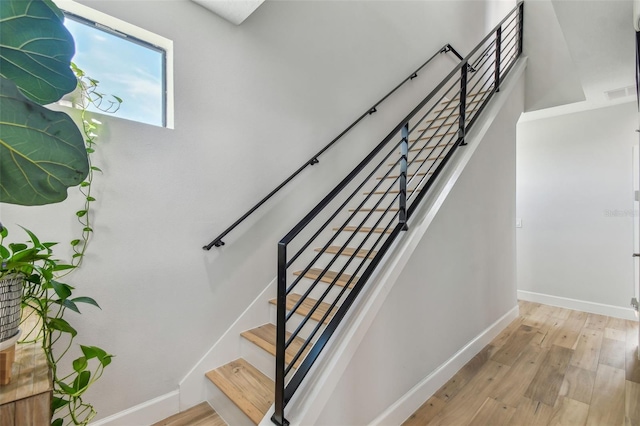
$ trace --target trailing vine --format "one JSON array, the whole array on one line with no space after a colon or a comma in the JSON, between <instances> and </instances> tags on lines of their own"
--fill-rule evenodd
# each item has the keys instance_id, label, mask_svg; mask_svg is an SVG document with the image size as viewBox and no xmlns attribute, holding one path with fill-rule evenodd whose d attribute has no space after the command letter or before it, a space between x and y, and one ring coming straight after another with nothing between
<instances>
[{"instance_id":1,"label":"trailing vine","mask_svg":"<svg viewBox=\"0 0 640 426\"><path fill-rule=\"evenodd\" d=\"M98 91L99 81L87 76L85 72L72 62L71 67L78 80L78 91L79 97L76 101L76 106L81 112L82 131L85 139L85 143L89 164L89 172L86 178L79 186L79 190L82 194L84 199L83 207L75 213L82 228L80 238L72 240L70 244L74 251L71 263L75 266L80 266L84 258L90 237L93 232L91 212L91 206L96 200L91 191L95 172L102 173L101 169L93 164L92 157L97 145L98 132L102 122L94 118L87 118L88 109L92 106L101 112L113 114L119 110L123 100L117 96L113 95L108 96Z\"/></svg>"}]
</instances>

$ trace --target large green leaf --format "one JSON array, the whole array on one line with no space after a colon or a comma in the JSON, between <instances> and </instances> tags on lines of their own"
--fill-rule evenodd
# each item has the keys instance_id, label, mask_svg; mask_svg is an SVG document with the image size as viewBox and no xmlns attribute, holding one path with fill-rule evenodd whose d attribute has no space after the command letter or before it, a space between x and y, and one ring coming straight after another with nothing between
<instances>
[{"instance_id":1,"label":"large green leaf","mask_svg":"<svg viewBox=\"0 0 640 426\"><path fill-rule=\"evenodd\" d=\"M75 52L73 37L63 25L63 15L51 1L35 0L0 0L0 76L12 80L28 98L42 105L57 101L63 96L76 88L77 81L70 67L70 62Z\"/></svg>"},{"instance_id":2,"label":"large green leaf","mask_svg":"<svg viewBox=\"0 0 640 426\"><path fill-rule=\"evenodd\" d=\"M81 183L87 175L89 168L83 136L73 120L65 113L52 111L26 99L12 82L0 77L0 202L24 205L41 205L63 201L67 195L67 188Z\"/></svg>"}]
</instances>

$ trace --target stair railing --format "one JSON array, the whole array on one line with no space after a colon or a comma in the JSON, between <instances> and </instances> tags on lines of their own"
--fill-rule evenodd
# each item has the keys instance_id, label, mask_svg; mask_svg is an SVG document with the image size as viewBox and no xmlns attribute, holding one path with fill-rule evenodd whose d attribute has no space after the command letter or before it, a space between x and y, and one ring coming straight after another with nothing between
<instances>
[{"instance_id":1,"label":"stair railing","mask_svg":"<svg viewBox=\"0 0 640 426\"><path fill-rule=\"evenodd\" d=\"M522 52L523 22L523 3L520 2L384 139L314 208L278 243L277 284L275 399L275 411L271 420L278 425L289 425L283 411L335 331L347 315L356 298L401 232L408 229L408 222L458 147L465 145L465 137ZM317 245L315 256L308 250L312 244ZM289 282L290 275L297 276Z\"/></svg>"},{"instance_id":2,"label":"stair railing","mask_svg":"<svg viewBox=\"0 0 640 426\"><path fill-rule=\"evenodd\" d=\"M428 59L412 73L402 81L394 88L359 117L324 147L314 155L274 189L226 229L209 243L202 248L209 251L212 247L220 247L225 245L223 238L232 231L270 199L297 176L308 167L319 163L319 157L332 147L337 142L367 117L375 113L380 105L405 84L417 77L419 72L432 61L441 54L446 53L451 53L462 60L462 56L450 44L446 44Z\"/></svg>"}]
</instances>

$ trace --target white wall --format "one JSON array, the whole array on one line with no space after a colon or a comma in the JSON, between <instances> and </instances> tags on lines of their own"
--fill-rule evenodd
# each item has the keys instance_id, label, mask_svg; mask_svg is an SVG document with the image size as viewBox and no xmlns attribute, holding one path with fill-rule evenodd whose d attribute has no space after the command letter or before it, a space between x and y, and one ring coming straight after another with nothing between
<instances>
[{"instance_id":1,"label":"white wall","mask_svg":"<svg viewBox=\"0 0 640 426\"><path fill-rule=\"evenodd\" d=\"M585 310L596 308L598 304L609 305L611 315L622 312L619 308L628 308L630 299L633 295L633 214L632 147L637 138L637 110L635 102L520 122L518 126L517 163L518 168L517 189L517 216L522 219L523 228L517 230L518 272L518 287L521 291L581 301Z\"/></svg>"},{"instance_id":2,"label":"white wall","mask_svg":"<svg viewBox=\"0 0 640 426\"><path fill-rule=\"evenodd\" d=\"M450 42L463 54L469 51L499 19L490 14L486 1L385 2L266 2L240 26L234 26L190 1L81 1L88 5L175 41L175 131L104 117L106 128L96 161L106 174L96 178L95 234L84 266L69 279L79 293L97 298L103 311L87 309L77 324L82 343L100 345L117 356L100 382L89 392L101 418L177 389L178 382L275 275L276 242L356 160L358 156L380 140L441 75L457 63L449 56L438 57L429 74L416 79L361 129L343 142L340 150L327 155L287 191L226 239L226 247L205 252L200 248L222 230L444 44ZM66 204L28 209L2 204L0 218L18 237L17 222L36 231L43 239L64 242L75 238L74 215L80 199L73 197Z\"/></svg>"},{"instance_id":3,"label":"white wall","mask_svg":"<svg viewBox=\"0 0 640 426\"><path fill-rule=\"evenodd\" d=\"M455 184L418 245L352 359L350 364L327 404L317 425L359 425L368 424L440 366L457 355L459 351L516 306L515 235L515 153L516 123L524 107L524 78L521 78Z\"/></svg>"}]
</instances>

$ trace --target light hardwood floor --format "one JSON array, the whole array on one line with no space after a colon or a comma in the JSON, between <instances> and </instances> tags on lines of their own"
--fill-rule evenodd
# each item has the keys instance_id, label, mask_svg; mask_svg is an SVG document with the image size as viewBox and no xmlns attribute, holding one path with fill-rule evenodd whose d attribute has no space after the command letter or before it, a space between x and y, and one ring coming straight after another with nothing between
<instances>
[{"instance_id":1,"label":"light hardwood floor","mask_svg":"<svg viewBox=\"0 0 640 426\"><path fill-rule=\"evenodd\" d=\"M637 357L638 323L609 317L520 301L520 316L417 410L403 425L409 426L420 425L488 425L492 426L505 425L553 425L640 426L640 362Z\"/></svg>"},{"instance_id":2,"label":"light hardwood floor","mask_svg":"<svg viewBox=\"0 0 640 426\"><path fill-rule=\"evenodd\" d=\"M172 416L151 426L228 426L211 407L208 403L204 402L186 411Z\"/></svg>"}]
</instances>

